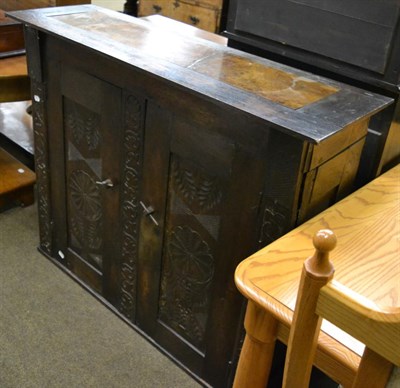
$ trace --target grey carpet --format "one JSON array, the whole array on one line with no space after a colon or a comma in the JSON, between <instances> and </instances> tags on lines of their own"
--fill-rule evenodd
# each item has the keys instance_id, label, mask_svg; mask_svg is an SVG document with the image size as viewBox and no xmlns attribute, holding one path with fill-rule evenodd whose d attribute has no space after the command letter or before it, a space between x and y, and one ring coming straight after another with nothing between
<instances>
[{"instance_id":1,"label":"grey carpet","mask_svg":"<svg viewBox=\"0 0 400 388\"><path fill-rule=\"evenodd\" d=\"M37 216L35 205L24 209L13 209L0 214L0 388L51 387L114 387L118 388L131 387L200 387L197 383L132 329L130 328L53 264L36 251L38 243Z\"/></svg>"}]
</instances>

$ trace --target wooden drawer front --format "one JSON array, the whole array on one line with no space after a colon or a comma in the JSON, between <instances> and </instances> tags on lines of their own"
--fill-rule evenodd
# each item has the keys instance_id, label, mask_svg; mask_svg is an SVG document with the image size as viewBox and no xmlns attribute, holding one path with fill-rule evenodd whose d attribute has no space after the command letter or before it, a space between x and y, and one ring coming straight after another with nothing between
<instances>
[{"instance_id":1,"label":"wooden drawer front","mask_svg":"<svg viewBox=\"0 0 400 388\"><path fill-rule=\"evenodd\" d=\"M185 3L189 4L196 5L207 8L212 8L216 9L221 10L223 5L223 0L200 0L202 1L194 0L184 0Z\"/></svg>"},{"instance_id":2,"label":"wooden drawer front","mask_svg":"<svg viewBox=\"0 0 400 388\"><path fill-rule=\"evenodd\" d=\"M369 117L358 122L349 125L336 135L315 146L311 146L310 151L310 162L306 166L306 171L312 170L334 157L339 149L345 149L367 135L369 119Z\"/></svg>"},{"instance_id":3,"label":"wooden drawer front","mask_svg":"<svg viewBox=\"0 0 400 388\"><path fill-rule=\"evenodd\" d=\"M22 24L14 24L0 25L0 53L11 51L20 50L24 49L24 39L23 35Z\"/></svg>"},{"instance_id":4,"label":"wooden drawer front","mask_svg":"<svg viewBox=\"0 0 400 388\"><path fill-rule=\"evenodd\" d=\"M351 193L357 172L362 150L365 142L365 137L364 137L352 145L336 156L325 163L307 173L305 177L303 196L297 224L302 223Z\"/></svg>"},{"instance_id":5,"label":"wooden drawer front","mask_svg":"<svg viewBox=\"0 0 400 388\"><path fill-rule=\"evenodd\" d=\"M177 1L171 9L171 14L165 16L169 16L172 18L205 30L212 32L218 32L220 15L221 11L218 9L205 7L188 3Z\"/></svg>"},{"instance_id":6,"label":"wooden drawer front","mask_svg":"<svg viewBox=\"0 0 400 388\"><path fill-rule=\"evenodd\" d=\"M197 5L193 3L177 1L173 2L169 0L152 0L150 1L144 0L139 1L139 7L138 16L145 16L155 14L160 14L164 16L169 17L211 32L218 32L220 13L220 7L216 7L212 4L209 5L208 3L203 6ZM219 1L211 1L211 3L219 3Z\"/></svg>"},{"instance_id":7,"label":"wooden drawer front","mask_svg":"<svg viewBox=\"0 0 400 388\"><path fill-rule=\"evenodd\" d=\"M168 0L140 0L139 3L138 16L142 17L145 16L156 14L160 14L164 16L170 16L172 8L172 1Z\"/></svg>"}]
</instances>

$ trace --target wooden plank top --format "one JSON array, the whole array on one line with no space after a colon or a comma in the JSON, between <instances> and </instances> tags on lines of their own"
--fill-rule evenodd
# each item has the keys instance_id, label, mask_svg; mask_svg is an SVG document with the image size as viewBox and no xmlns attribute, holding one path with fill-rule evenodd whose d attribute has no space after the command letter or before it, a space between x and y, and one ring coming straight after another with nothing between
<instances>
[{"instance_id":1,"label":"wooden plank top","mask_svg":"<svg viewBox=\"0 0 400 388\"><path fill-rule=\"evenodd\" d=\"M317 76L202 39L179 33L169 28L159 27L142 20L91 5L72 7L62 7L10 12L8 15L35 28L87 47L106 55L145 71L150 75L166 80L217 103L221 103L240 110L267 122L273 127L305 140L317 143L334 134L345 126L375 113L392 102L390 98L384 97Z\"/></svg>"},{"instance_id":2,"label":"wooden plank top","mask_svg":"<svg viewBox=\"0 0 400 388\"><path fill-rule=\"evenodd\" d=\"M235 281L240 291L248 298L257 302L284 322L290 323L296 300L302 266L305 259L314 253L312 238L318 230L328 228L335 232L338 242L336 248L329 254L335 268L334 282L369 300L379 312L400 309L400 164L394 168L344 199L240 263L236 270ZM359 343L325 321L322 328L326 333L339 340L358 354L364 349Z\"/></svg>"}]
</instances>

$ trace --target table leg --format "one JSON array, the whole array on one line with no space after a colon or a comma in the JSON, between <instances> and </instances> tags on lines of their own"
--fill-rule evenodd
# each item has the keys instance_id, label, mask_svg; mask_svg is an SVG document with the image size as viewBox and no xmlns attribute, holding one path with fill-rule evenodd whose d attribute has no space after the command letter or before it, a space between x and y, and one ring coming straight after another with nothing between
<instances>
[{"instance_id":1,"label":"table leg","mask_svg":"<svg viewBox=\"0 0 400 388\"><path fill-rule=\"evenodd\" d=\"M375 387L385 387L390 377L391 372L393 368L393 364L372 350L368 348L365 348L364 354L361 360L359 368L354 382L352 388L362 388L370 386L372 380Z\"/></svg>"},{"instance_id":2,"label":"table leg","mask_svg":"<svg viewBox=\"0 0 400 388\"><path fill-rule=\"evenodd\" d=\"M236 373L233 388L265 388L267 384L273 356L276 338L278 321L271 315L252 301L249 301L246 312L245 321L246 337L242 348Z\"/></svg>"}]
</instances>

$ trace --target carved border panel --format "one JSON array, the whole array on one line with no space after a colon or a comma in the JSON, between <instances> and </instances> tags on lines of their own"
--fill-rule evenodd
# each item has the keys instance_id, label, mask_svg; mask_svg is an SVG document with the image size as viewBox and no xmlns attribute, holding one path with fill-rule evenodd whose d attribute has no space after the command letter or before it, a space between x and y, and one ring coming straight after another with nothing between
<instances>
[{"instance_id":1,"label":"carved border panel","mask_svg":"<svg viewBox=\"0 0 400 388\"><path fill-rule=\"evenodd\" d=\"M37 177L37 188L38 202L39 220L40 242L40 246L43 251L50 255L52 250L52 236L51 223L50 200L50 186L49 163L48 149L47 132L47 124L45 116L45 86L41 83L32 80L33 105L32 106L33 124L35 140L35 170Z\"/></svg>"},{"instance_id":2,"label":"carved border panel","mask_svg":"<svg viewBox=\"0 0 400 388\"><path fill-rule=\"evenodd\" d=\"M29 74L31 81L32 105L32 112L35 143L35 170L37 178L37 188L38 202L39 222L40 244L41 249L48 255L52 255L52 217L50 209L50 185L49 162L49 147L47 137L48 128L46 114L46 86L43 80L41 59L40 58L40 36L38 31L26 26L25 29L25 43L27 52L29 59Z\"/></svg>"},{"instance_id":3,"label":"carved border panel","mask_svg":"<svg viewBox=\"0 0 400 388\"><path fill-rule=\"evenodd\" d=\"M142 166L142 146L143 140L142 129L143 104L134 95L128 95L125 101L124 120L123 157L124 162L121 183L121 221L122 225L121 272L121 282L119 311L131 321L135 320L136 311L137 279L138 242L139 224L139 212L140 178Z\"/></svg>"}]
</instances>

